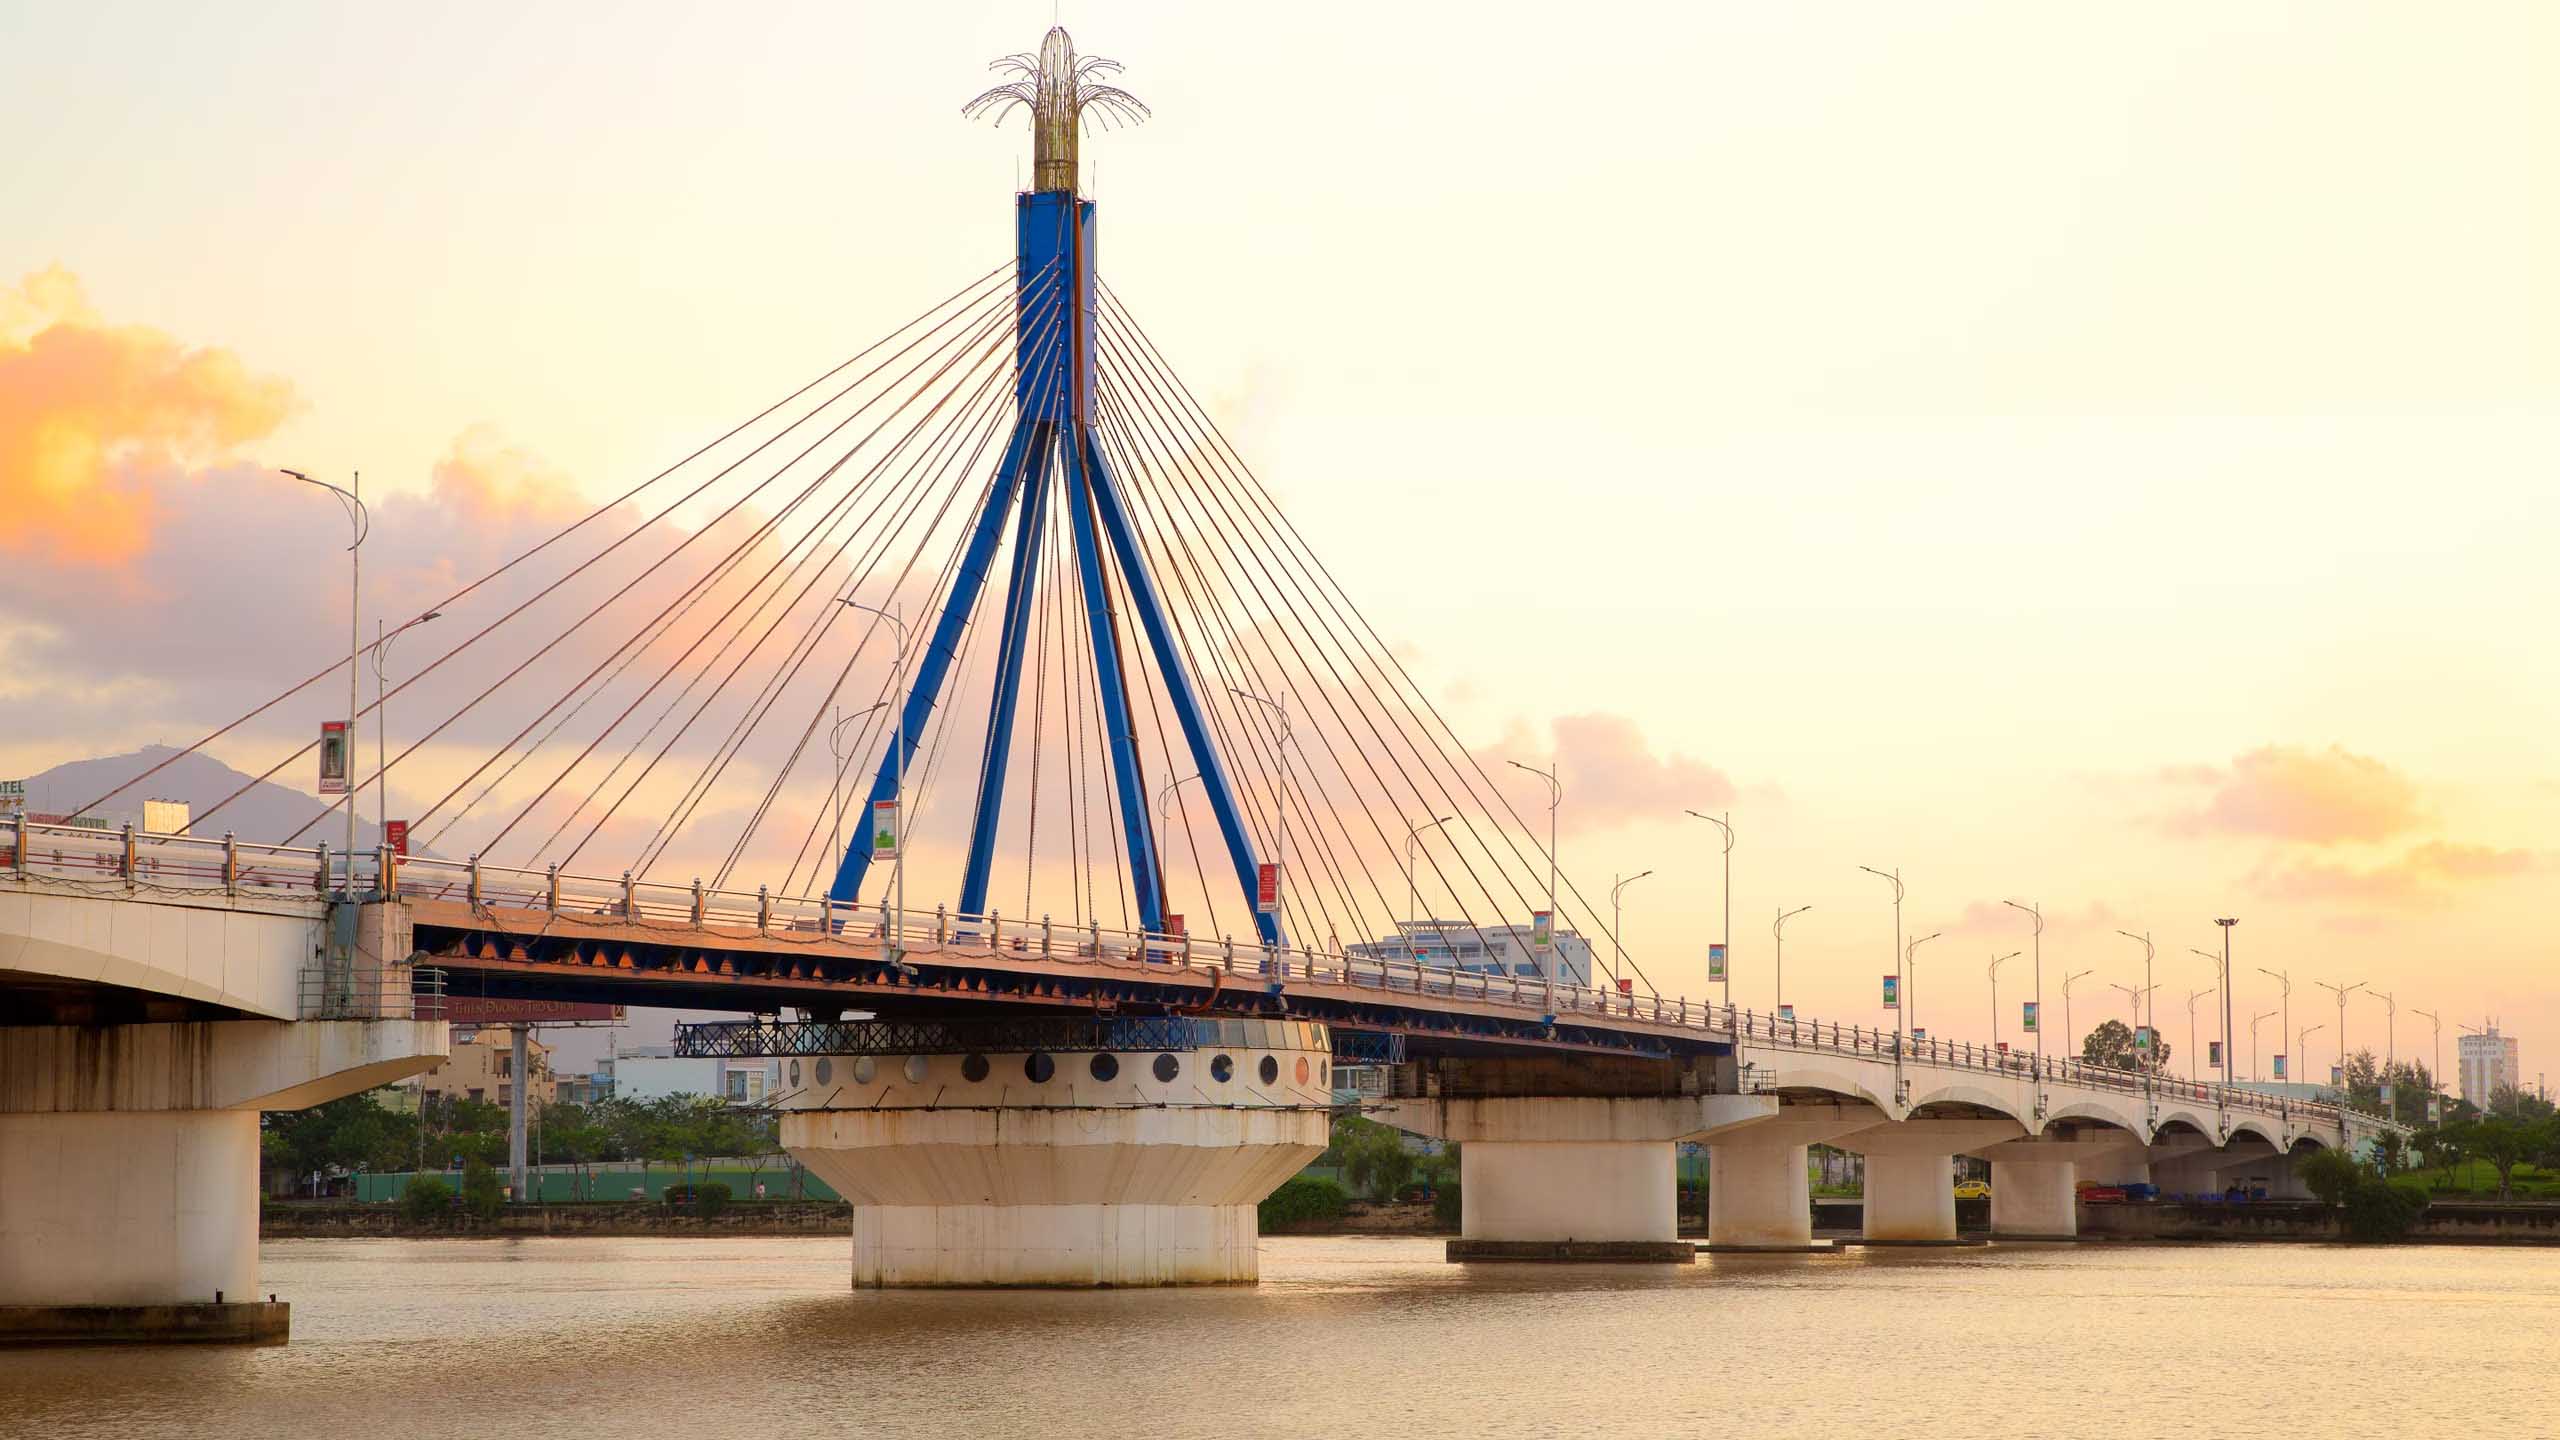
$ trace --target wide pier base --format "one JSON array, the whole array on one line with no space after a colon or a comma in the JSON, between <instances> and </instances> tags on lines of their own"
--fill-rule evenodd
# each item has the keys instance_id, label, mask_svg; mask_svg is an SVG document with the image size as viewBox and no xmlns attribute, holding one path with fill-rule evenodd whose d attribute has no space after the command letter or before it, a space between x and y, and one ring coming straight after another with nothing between
<instances>
[{"instance_id":1,"label":"wide pier base","mask_svg":"<svg viewBox=\"0 0 2560 1440\"><path fill-rule=\"evenodd\" d=\"M0 1306L0 1347L119 1343L170 1344L181 1343L282 1344L289 1340L290 1304L262 1299L254 1302L136 1305L66 1305Z\"/></svg>"},{"instance_id":2,"label":"wide pier base","mask_svg":"<svg viewBox=\"0 0 2560 1440\"><path fill-rule=\"evenodd\" d=\"M852 1282L856 1288L1099 1288L1239 1284L1258 1279L1258 1202L1324 1150L1329 1125L1330 1041L1319 1023L1171 1019L1041 1022L994 1028L954 1024L938 1034L951 1049L929 1054L840 1054L787 1060L781 1140L795 1156L853 1203Z\"/></svg>"},{"instance_id":3,"label":"wide pier base","mask_svg":"<svg viewBox=\"0 0 2560 1440\"><path fill-rule=\"evenodd\" d=\"M1991 1160L1991 1227L1994 1238L2068 1240L2077 1236L2076 1166L2072 1161L2003 1160Z\"/></svg>"},{"instance_id":4,"label":"wide pier base","mask_svg":"<svg viewBox=\"0 0 2560 1440\"><path fill-rule=\"evenodd\" d=\"M1445 1258L1452 1263L1489 1262L1611 1263L1695 1263L1697 1248L1692 1242L1506 1241L1453 1239L1446 1242Z\"/></svg>"},{"instance_id":5,"label":"wide pier base","mask_svg":"<svg viewBox=\"0 0 2560 1440\"><path fill-rule=\"evenodd\" d=\"M1258 1278L1258 1222L1254 1205L1067 1204L1008 1206L991 1205L863 1206L855 1210L853 1284L858 1288L999 1287L1101 1288L1251 1283Z\"/></svg>"},{"instance_id":6,"label":"wide pier base","mask_svg":"<svg viewBox=\"0 0 2560 1440\"><path fill-rule=\"evenodd\" d=\"M229 1021L97 1027L0 1027L0 1344L105 1341L281 1341L286 1335L288 1307L267 1304L258 1287L260 1110L300 1108L425 1069L446 1051L443 1022L340 1020L303 1022Z\"/></svg>"}]
</instances>

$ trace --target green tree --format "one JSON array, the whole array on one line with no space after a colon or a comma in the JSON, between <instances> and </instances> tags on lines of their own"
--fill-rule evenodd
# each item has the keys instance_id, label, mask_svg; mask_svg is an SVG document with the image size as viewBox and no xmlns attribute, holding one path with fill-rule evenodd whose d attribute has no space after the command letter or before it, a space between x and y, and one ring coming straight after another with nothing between
<instances>
[{"instance_id":1,"label":"green tree","mask_svg":"<svg viewBox=\"0 0 2560 1440\"><path fill-rule=\"evenodd\" d=\"M403 1191L401 1201L404 1215L413 1223L427 1223L440 1220L448 1213L454 1193L453 1188L437 1175L426 1173L413 1173Z\"/></svg>"},{"instance_id":2,"label":"green tree","mask_svg":"<svg viewBox=\"0 0 2560 1440\"><path fill-rule=\"evenodd\" d=\"M2330 1149L2321 1149L2294 1162L2295 1177L2321 1202L2332 1207L2341 1206L2364 1176L2363 1169L2346 1152Z\"/></svg>"},{"instance_id":3,"label":"green tree","mask_svg":"<svg viewBox=\"0 0 2560 1440\"><path fill-rule=\"evenodd\" d=\"M2541 1151L2543 1140L2538 1124L2493 1113L2471 1127L2470 1149L2472 1154L2491 1165L2498 1177L2497 1199L2504 1201L2511 1198L2513 1172Z\"/></svg>"},{"instance_id":4,"label":"green tree","mask_svg":"<svg viewBox=\"0 0 2560 1440\"><path fill-rule=\"evenodd\" d=\"M1352 1189L1378 1202L1392 1198L1413 1175L1416 1162L1401 1133L1381 1124L1356 1117L1346 1117L1335 1122L1333 1150Z\"/></svg>"},{"instance_id":5,"label":"green tree","mask_svg":"<svg viewBox=\"0 0 2560 1440\"><path fill-rule=\"evenodd\" d=\"M2123 1022L2107 1019L2085 1036L2081 1058L2087 1065L2129 1071L2147 1068L2158 1070L2168 1064L2171 1048L2165 1037L2154 1032L2152 1049L2145 1051L2137 1049L2135 1030Z\"/></svg>"},{"instance_id":6,"label":"green tree","mask_svg":"<svg viewBox=\"0 0 2560 1440\"><path fill-rule=\"evenodd\" d=\"M2380 1173L2387 1177L2407 1168L2408 1162L2408 1140L2399 1132L2386 1130L2375 1138L2375 1160Z\"/></svg>"},{"instance_id":7,"label":"green tree","mask_svg":"<svg viewBox=\"0 0 2560 1440\"><path fill-rule=\"evenodd\" d=\"M1263 1233L1273 1233L1284 1225L1338 1219L1343 1212L1349 1197L1343 1187L1334 1181L1300 1175L1284 1182L1258 1205L1258 1226Z\"/></svg>"},{"instance_id":8,"label":"green tree","mask_svg":"<svg viewBox=\"0 0 2560 1440\"><path fill-rule=\"evenodd\" d=\"M2443 1172L2442 1188L2451 1189L2455 1170L2467 1159L2466 1127L2458 1123L2448 1123L2417 1132L2409 1143L2424 1159L2426 1164Z\"/></svg>"},{"instance_id":9,"label":"green tree","mask_svg":"<svg viewBox=\"0 0 2560 1440\"><path fill-rule=\"evenodd\" d=\"M474 1159L465 1168L462 1186L463 1208L475 1218L486 1221L496 1219L505 1205L504 1190L494 1168L486 1162Z\"/></svg>"}]
</instances>

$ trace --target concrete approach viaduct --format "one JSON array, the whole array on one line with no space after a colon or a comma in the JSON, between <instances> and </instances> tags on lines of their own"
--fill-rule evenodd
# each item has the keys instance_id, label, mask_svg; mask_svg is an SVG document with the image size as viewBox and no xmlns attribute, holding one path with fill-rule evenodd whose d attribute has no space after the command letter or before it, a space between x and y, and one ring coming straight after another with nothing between
<instances>
[{"instance_id":1,"label":"concrete approach viaduct","mask_svg":"<svg viewBox=\"0 0 2560 1440\"><path fill-rule=\"evenodd\" d=\"M2381 1122L2242 1089L2188 1086L1841 1025L1778 1021L1721 1007L1290 949L1133 934L995 916L892 915L776 896L369 854L332 875L327 852L30 825L0 832L0 1307L22 1318L83 1307L207 1307L255 1295L256 1111L307 1105L424 1070L445 1050L445 1028L415 993L429 976L463 994L726 1008L754 1018L684 1029L690 1053L782 1056L784 1143L856 1201L853 1279L863 1285L1232 1283L1254 1279L1253 1205L1325 1146L1334 1058L1392 1065L1391 1124L1464 1142L1461 1258L1690 1258L1673 1217L1675 1146L1697 1140L1711 1152L1710 1246L1786 1248L1810 1243L1806 1146L1826 1142L1866 1157L1868 1238L1881 1242L1953 1241L1952 1156L1992 1162L1996 1234L2070 1235L2075 1181L2150 1178L2180 1190L2242 1177L2284 1194L2298 1153L2358 1141Z\"/></svg>"}]
</instances>

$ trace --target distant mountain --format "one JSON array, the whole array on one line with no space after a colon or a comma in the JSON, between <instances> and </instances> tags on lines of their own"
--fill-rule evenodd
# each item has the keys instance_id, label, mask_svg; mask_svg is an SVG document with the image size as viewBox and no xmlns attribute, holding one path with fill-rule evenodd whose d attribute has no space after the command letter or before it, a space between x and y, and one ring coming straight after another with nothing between
<instances>
[{"instance_id":1,"label":"distant mountain","mask_svg":"<svg viewBox=\"0 0 2560 1440\"><path fill-rule=\"evenodd\" d=\"M174 761L142 783L116 794L89 813L118 824L130 820L139 825L145 799L187 801L198 822L190 832L211 839L230 831L246 842L276 844L325 811L323 805L310 794L270 781L252 783L252 777L201 753L182 754L171 747L155 745L130 753L69 762L26 778L26 810L32 814L68 813L176 755ZM342 814L302 835L295 843L310 846L325 838L334 849L345 845L345 820ZM356 833L360 849L379 844L378 826L360 817ZM245 786L250 787L216 813L211 807Z\"/></svg>"}]
</instances>

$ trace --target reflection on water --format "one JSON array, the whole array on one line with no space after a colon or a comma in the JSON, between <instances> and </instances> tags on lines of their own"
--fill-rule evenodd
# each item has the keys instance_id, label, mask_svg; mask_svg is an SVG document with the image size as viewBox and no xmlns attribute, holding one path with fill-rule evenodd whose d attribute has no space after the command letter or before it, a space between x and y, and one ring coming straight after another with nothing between
<instances>
[{"instance_id":1,"label":"reflection on water","mask_svg":"<svg viewBox=\"0 0 2560 1440\"><path fill-rule=\"evenodd\" d=\"M849 1292L847 1242L839 1239L286 1241L264 1247L265 1286L294 1303L293 1344L260 1350L180 1347L0 1353L0 1435L501 1437L1074 1436L1114 1431L1145 1437L1653 1434L2020 1435L2411 1435L2431 1417L2486 1417L2536 1433L2560 1394L2560 1251L2439 1248L2033 1246L1705 1259L1693 1267L1446 1266L1436 1239L1296 1238L1266 1241L1259 1288L1113 1292Z\"/></svg>"}]
</instances>

